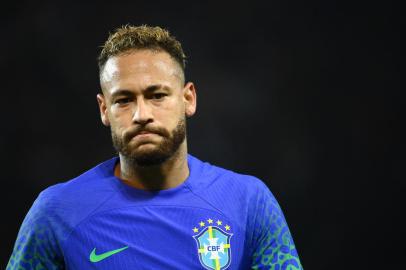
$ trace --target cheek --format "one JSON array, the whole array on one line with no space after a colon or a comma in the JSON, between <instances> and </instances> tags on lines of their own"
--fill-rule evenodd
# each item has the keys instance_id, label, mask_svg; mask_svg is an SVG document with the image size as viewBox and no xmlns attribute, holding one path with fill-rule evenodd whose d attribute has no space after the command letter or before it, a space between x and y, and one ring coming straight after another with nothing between
<instances>
[{"instance_id":1,"label":"cheek","mask_svg":"<svg viewBox=\"0 0 406 270\"><path fill-rule=\"evenodd\" d=\"M183 96L179 94L175 97L169 102L168 103L168 109L174 111L172 112L178 115L182 115L185 114L185 103L183 99Z\"/></svg>"},{"instance_id":2,"label":"cheek","mask_svg":"<svg viewBox=\"0 0 406 270\"><path fill-rule=\"evenodd\" d=\"M109 114L109 119L111 127L114 132L118 134L122 134L124 130L130 126L131 124L131 120L132 118L129 112L124 111L112 110Z\"/></svg>"},{"instance_id":3,"label":"cheek","mask_svg":"<svg viewBox=\"0 0 406 270\"><path fill-rule=\"evenodd\" d=\"M172 129L178 124L180 118L184 117L185 112L185 108L183 103L181 101L177 100L171 100L171 102L169 102L164 105L158 110L155 113L155 115L156 119L160 119L161 122L169 128Z\"/></svg>"}]
</instances>

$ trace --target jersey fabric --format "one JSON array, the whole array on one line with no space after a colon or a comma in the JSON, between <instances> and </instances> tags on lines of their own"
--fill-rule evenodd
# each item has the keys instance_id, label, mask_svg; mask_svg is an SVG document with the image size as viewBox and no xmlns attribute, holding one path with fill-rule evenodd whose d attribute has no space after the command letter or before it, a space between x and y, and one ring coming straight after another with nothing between
<instances>
[{"instance_id":1,"label":"jersey fabric","mask_svg":"<svg viewBox=\"0 0 406 270\"><path fill-rule=\"evenodd\" d=\"M154 192L137 189L127 185L114 175L115 165L119 162L119 158L115 157L100 164L70 181L52 186L43 191L36 200L24 220L19 232L11 257L7 266L7 270L47 269L51 270L58 269L80 270L93 269L107 270L120 269L260 269L302 269L296 249L283 214L275 198L265 184L255 177L239 174L215 166L188 155L189 176L182 184L174 188Z\"/></svg>"}]
</instances>

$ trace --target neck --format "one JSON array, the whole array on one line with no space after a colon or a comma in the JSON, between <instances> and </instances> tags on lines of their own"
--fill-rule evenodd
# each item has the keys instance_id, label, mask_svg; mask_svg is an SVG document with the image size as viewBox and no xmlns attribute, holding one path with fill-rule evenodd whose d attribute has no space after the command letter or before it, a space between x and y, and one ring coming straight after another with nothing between
<instances>
[{"instance_id":1,"label":"neck","mask_svg":"<svg viewBox=\"0 0 406 270\"><path fill-rule=\"evenodd\" d=\"M189 175L189 170L187 160L187 154L186 139L174 154L161 164L152 166L139 166L132 161L119 153L120 161L116 166L114 172L115 176L121 179L126 184L139 189L150 190L160 190L173 188L183 183Z\"/></svg>"}]
</instances>

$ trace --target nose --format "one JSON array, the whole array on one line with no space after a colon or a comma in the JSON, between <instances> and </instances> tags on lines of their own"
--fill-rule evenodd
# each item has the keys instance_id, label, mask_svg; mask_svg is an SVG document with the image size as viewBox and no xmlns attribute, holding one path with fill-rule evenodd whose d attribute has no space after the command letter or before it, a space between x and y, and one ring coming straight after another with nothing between
<instances>
[{"instance_id":1,"label":"nose","mask_svg":"<svg viewBox=\"0 0 406 270\"><path fill-rule=\"evenodd\" d=\"M150 122L152 122L153 118L151 109L149 105L147 104L143 98L139 98L138 100L137 98L137 103L135 111L133 115L133 122L139 124L144 125Z\"/></svg>"}]
</instances>

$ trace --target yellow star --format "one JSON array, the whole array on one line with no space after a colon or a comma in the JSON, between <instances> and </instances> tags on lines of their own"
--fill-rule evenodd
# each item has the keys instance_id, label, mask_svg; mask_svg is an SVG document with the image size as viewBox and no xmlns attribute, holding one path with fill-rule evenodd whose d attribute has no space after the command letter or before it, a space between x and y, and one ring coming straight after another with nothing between
<instances>
[{"instance_id":1,"label":"yellow star","mask_svg":"<svg viewBox=\"0 0 406 270\"><path fill-rule=\"evenodd\" d=\"M199 230L199 229L195 227L194 229L193 227L193 230L196 234Z\"/></svg>"},{"instance_id":2,"label":"yellow star","mask_svg":"<svg viewBox=\"0 0 406 270\"><path fill-rule=\"evenodd\" d=\"M225 226L226 231L230 230L230 226L228 225Z\"/></svg>"},{"instance_id":3,"label":"yellow star","mask_svg":"<svg viewBox=\"0 0 406 270\"><path fill-rule=\"evenodd\" d=\"M217 223L217 225L222 225L222 221L218 220Z\"/></svg>"},{"instance_id":4,"label":"yellow star","mask_svg":"<svg viewBox=\"0 0 406 270\"><path fill-rule=\"evenodd\" d=\"M205 224L202 220L199 224L201 227L205 226Z\"/></svg>"},{"instance_id":5,"label":"yellow star","mask_svg":"<svg viewBox=\"0 0 406 270\"><path fill-rule=\"evenodd\" d=\"M209 218L208 220L207 220L209 224L212 224L213 222L213 220Z\"/></svg>"}]
</instances>

